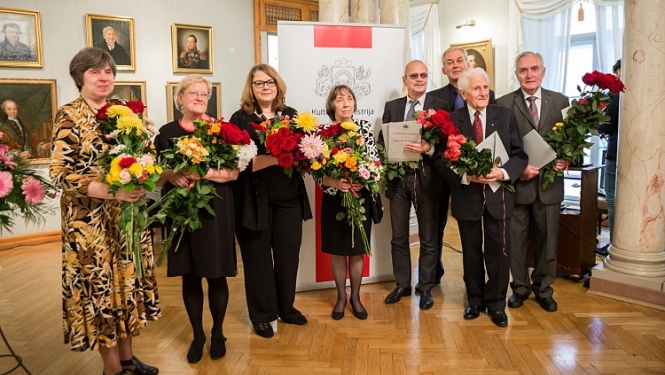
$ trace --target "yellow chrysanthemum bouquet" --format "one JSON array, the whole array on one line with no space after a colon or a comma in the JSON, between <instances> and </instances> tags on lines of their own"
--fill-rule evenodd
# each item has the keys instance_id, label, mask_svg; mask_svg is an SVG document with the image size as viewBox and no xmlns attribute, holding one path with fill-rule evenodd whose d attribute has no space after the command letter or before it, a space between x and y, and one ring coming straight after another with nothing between
<instances>
[{"instance_id":1,"label":"yellow chrysanthemum bouquet","mask_svg":"<svg viewBox=\"0 0 665 375\"><path fill-rule=\"evenodd\" d=\"M136 101L125 102L120 100L106 105L97 112L97 121L104 126L110 146L100 157L99 162L105 172L103 179L109 186L109 192L115 195L120 188L128 192L138 189L153 191L162 172L162 166L157 163L150 138L157 133L152 124L142 116L145 108L142 102ZM142 198L135 202L122 202L119 226L126 238L126 252L133 254L136 271L140 277L143 271L140 236L148 228L148 212L146 198Z\"/></svg>"}]
</instances>

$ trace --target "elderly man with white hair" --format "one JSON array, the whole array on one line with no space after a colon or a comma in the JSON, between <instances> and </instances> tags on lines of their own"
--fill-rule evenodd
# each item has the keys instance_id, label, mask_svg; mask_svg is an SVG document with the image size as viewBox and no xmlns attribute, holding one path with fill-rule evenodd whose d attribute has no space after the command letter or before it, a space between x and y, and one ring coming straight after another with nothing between
<instances>
[{"instance_id":1,"label":"elderly man with white hair","mask_svg":"<svg viewBox=\"0 0 665 375\"><path fill-rule=\"evenodd\" d=\"M129 55L123 46L117 43L116 33L115 29L111 26L105 26L102 31L103 39L97 46L97 47L102 49L109 53L113 59L116 65L131 65L131 59Z\"/></svg>"},{"instance_id":2,"label":"elderly man with white hair","mask_svg":"<svg viewBox=\"0 0 665 375\"><path fill-rule=\"evenodd\" d=\"M468 305L464 312L464 319L469 320L478 318L481 311L487 310L492 322L499 327L507 327L508 321L505 311L507 290L509 279L509 246L510 218L513 210L514 194L507 190L503 186L493 191L487 183L495 181L514 182L526 167L528 159L523 149L514 113L510 110L496 105L489 105L489 77L482 68L473 68L464 72L458 80L460 92L468 106L451 113L451 119L464 137L479 143L495 132L510 157L501 167L495 166L487 176L459 175L447 167L448 160L442 155L446 147L446 142L442 142L437 146L435 162L435 166L444 176L451 187L452 203L452 215L457 220L462 245L464 278L467 293Z\"/></svg>"}]
</instances>

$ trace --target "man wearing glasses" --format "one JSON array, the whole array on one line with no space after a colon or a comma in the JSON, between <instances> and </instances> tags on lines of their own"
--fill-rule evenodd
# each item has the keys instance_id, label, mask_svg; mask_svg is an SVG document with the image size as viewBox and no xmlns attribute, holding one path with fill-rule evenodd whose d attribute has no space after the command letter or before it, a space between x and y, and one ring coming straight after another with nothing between
<instances>
[{"instance_id":1,"label":"man wearing glasses","mask_svg":"<svg viewBox=\"0 0 665 375\"><path fill-rule=\"evenodd\" d=\"M405 146L405 151L423 154L417 168L407 168L403 178L396 178L388 182L386 196L390 201L390 207L392 234L391 247L393 270L396 281L396 288L384 299L386 304L398 303L403 296L411 296L411 267L409 243L409 227L411 204L413 204L418 220L420 247L419 268L420 309L427 310L433 306L433 299L431 290L435 284L437 244L438 205L443 189L443 179L432 166L433 146L422 138L420 143L410 143ZM420 110L443 109L449 107L445 101L426 94L428 83L428 69L422 61L414 60L407 64L402 80L407 89L407 96L386 102L382 123L409 121L414 120L414 113ZM384 145L383 134L379 134L379 143Z\"/></svg>"}]
</instances>

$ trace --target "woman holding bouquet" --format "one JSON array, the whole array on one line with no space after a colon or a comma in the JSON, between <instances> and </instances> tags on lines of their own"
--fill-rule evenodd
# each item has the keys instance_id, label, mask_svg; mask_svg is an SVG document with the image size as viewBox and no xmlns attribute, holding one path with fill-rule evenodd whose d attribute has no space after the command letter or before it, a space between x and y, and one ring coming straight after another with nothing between
<instances>
[{"instance_id":1,"label":"woman holding bouquet","mask_svg":"<svg viewBox=\"0 0 665 375\"><path fill-rule=\"evenodd\" d=\"M165 187L167 191L176 187L187 187L194 181L202 178L213 182L218 196L209 201L215 216L204 210L198 211L202 227L192 232L185 231L177 249L175 242L168 250L167 277L182 276L182 293L186 309L193 331L193 340L186 357L189 363L196 363L201 360L206 336L203 329L203 312L204 298L202 279L206 278L208 285L208 294L209 306L213 321L211 336L210 355L212 359L222 358L226 352L225 340L222 327L229 299L229 291L226 277L233 277L237 275L235 253L233 196L230 182L237 179L240 170L218 169L210 168L205 176L187 173L184 169L176 173L171 169L165 169L161 177L168 182ZM155 146L158 154L173 147L172 139L192 134L195 129L194 121L211 119L205 113L212 87L210 82L199 75L190 75L181 80L174 95L174 102L183 115L181 119L168 123L160 128L160 133L155 140Z\"/></svg>"},{"instance_id":2,"label":"woman holding bouquet","mask_svg":"<svg viewBox=\"0 0 665 375\"><path fill-rule=\"evenodd\" d=\"M106 98L113 90L116 66L109 53L97 48L84 48L75 55L69 66L70 73L80 93L80 97L59 109L54 122L50 176L54 184L62 190L61 202L62 224L63 311L65 340L73 351L99 350L104 364L103 375L118 375L130 370L135 374L158 374L159 370L142 362L132 354L132 339L149 320L156 320L161 314L154 271L153 252L149 234L144 232L140 238L143 260L144 274L140 279L135 271L133 258L127 256L125 239L118 226L122 202L135 202L147 193L142 188L129 192L119 188L115 195L109 193L109 185L101 181L104 173L98 158L109 148L106 131L96 119L96 112L106 105Z\"/></svg>"},{"instance_id":3,"label":"woman holding bouquet","mask_svg":"<svg viewBox=\"0 0 665 375\"><path fill-rule=\"evenodd\" d=\"M258 124L268 119L287 116L291 119L298 114L294 109L285 105L286 85L275 69L265 63L251 68L241 97L241 108L231 116L231 122L248 131L258 148L258 154L239 178L234 187L234 201L236 205L236 234L243 260L247 303L250 319L257 334L266 338L273 337L274 332L270 323L280 317L284 323L303 325L308 321L294 306L296 281L302 233L302 221L312 218L304 181L300 173L293 173L290 178L279 166L276 158L268 154L265 147L261 145L252 124Z\"/></svg>"},{"instance_id":4,"label":"woman holding bouquet","mask_svg":"<svg viewBox=\"0 0 665 375\"><path fill-rule=\"evenodd\" d=\"M346 212L342 204L342 194L352 189L357 192L360 198L364 198L364 205L366 216L363 225L369 239L371 235L370 203L372 199L371 191L364 186L352 181L324 177L321 181L317 181L324 189L321 207L321 226L327 230L322 231L322 251L332 255L332 262L333 274L337 291L337 302L332 312L332 318L338 320L343 318L347 301L346 294L346 281L347 269L350 276L351 292L350 301L353 314L357 319L367 319L367 313L361 302L359 293L364 267L364 257L365 251L359 230L352 231L351 227L346 220L336 220L337 213ZM359 132L365 140L365 151L371 159L378 159L378 153L374 139L372 126L367 120L353 120L352 116L357 107L354 93L347 85L337 85L330 91L326 103L326 113L334 123L353 122L360 127Z\"/></svg>"}]
</instances>

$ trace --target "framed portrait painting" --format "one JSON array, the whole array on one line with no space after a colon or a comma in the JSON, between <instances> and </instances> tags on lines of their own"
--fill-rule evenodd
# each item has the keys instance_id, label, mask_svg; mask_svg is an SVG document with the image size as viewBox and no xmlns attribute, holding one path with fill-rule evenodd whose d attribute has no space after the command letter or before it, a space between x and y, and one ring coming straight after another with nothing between
<instances>
[{"instance_id":1,"label":"framed portrait painting","mask_svg":"<svg viewBox=\"0 0 665 375\"><path fill-rule=\"evenodd\" d=\"M110 53L113 58L118 70L132 71L136 69L134 19L126 17L86 14L86 45L89 47L98 47L103 49Z\"/></svg>"},{"instance_id":2,"label":"framed portrait painting","mask_svg":"<svg viewBox=\"0 0 665 375\"><path fill-rule=\"evenodd\" d=\"M57 110L56 79L0 79L0 130L3 134L2 142L9 145L10 149L16 150L34 163L49 163L54 118Z\"/></svg>"},{"instance_id":3,"label":"framed portrait painting","mask_svg":"<svg viewBox=\"0 0 665 375\"><path fill-rule=\"evenodd\" d=\"M1 35L0 48L0 66L9 67L43 67L40 21L40 13L36 11L23 10L4 8L0 7L0 31Z\"/></svg>"},{"instance_id":4,"label":"framed portrait painting","mask_svg":"<svg viewBox=\"0 0 665 375\"><path fill-rule=\"evenodd\" d=\"M451 44L451 47L461 47L466 51L468 55L470 68L479 67L484 69L488 74L490 78L490 88L494 89L493 59L492 42L490 38L489 40L486 40L477 42L460 44Z\"/></svg>"},{"instance_id":5,"label":"framed portrait painting","mask_svg":"<svg viewBox=\"0 0 665 375\"><path fill-rule=\"evenodd\" d=\"M182 118L182 113L176 105L175 98L174 98L176 91L179 82L167 82L166 93L167 121L170 122ZM212 82L212 91L208 103L206 113L210 116L216 119L221 116L221 83L217 82Z\"/></svg>"},{"instance_id":6,"label":"framed portrait painting","mask_svg":"<svg viewBox=\"0 0 665 375\"><path fill-rule=\"evenodd\" d=\"M172 29L172 48L173 70L176 73L213 73L213 40L212 27L180 24L173 24Z\"/></svg>"},{"instance_id":7,"label":"framed portrait painting","mask_svg":"<svg viewBox=\"0 0 665 375\"><path fill-rule=\"evenodd\" d=\"M114 83L114 88L110 95L108 99L115 98L119 98L124 99L130 101L140 101L145 104L147 103L146 92L146 81L117 81L117 79ZM144 111L143 115L147 117L147 106Z\"/></svg>"}]
</instances>

